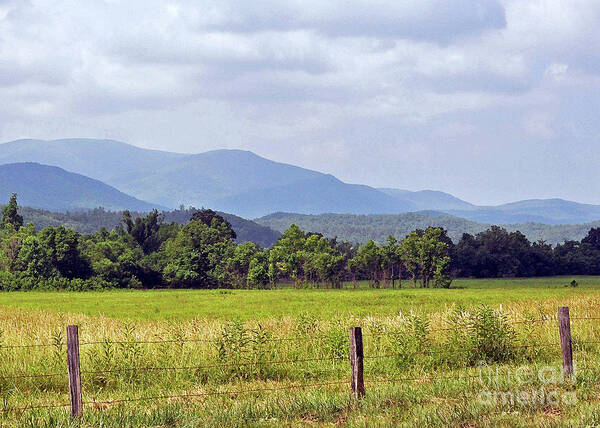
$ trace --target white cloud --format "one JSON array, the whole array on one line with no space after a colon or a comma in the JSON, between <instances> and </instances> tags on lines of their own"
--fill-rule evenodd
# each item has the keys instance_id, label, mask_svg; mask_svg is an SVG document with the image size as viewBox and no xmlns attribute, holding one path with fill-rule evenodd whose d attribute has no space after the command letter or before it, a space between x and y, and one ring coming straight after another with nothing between
<instances>
[{"instance_id":1,"label":"white cloud","mask_svg":"<svg viewBox=\"0 0 600 428\"><path fill-rule=\"evenodd\" d=\"M551 115L546 113L533 112L524 117L523 124L524 130L531 136L541 139L547 140L556 137L557 134L552 125L556 118Z\"/></svg>"},{"instance_id":2,"label":"white cloud","mask_svg":"<svg viewBox=\"0 0 600 428\"><path fill-rule=\"evenodd\" d=\"M331 172L348 181L411 188L440 187L476 201L538 196L562 169L547 152L539 153L540 144L573 144L586 153L594 147L600 128L591 112L597 111L600 85L600 34L595 29L600 13L600 3L580 0L492 0L324 1L308 0L261 0L249 3L238 0L169 1L149 0L83 0L66 5L48 0L0 0L0 139L5 140L27 137L53 138L79 136L123 139L143 146L184 151L199 151L220 147L247 148L276 159ZM535 165L545 159L556 167L542 171L526 184L518 184L517 164L511 161L516 156ZM583 159L565 151L563 168L586 170ZM555 189L586 201L585 192L600 191L573 186ZM515 174L500 172L486 164L503 164ZM499 176L506 184L505 195L492 183Z\"/></svg>"}]
</instances>

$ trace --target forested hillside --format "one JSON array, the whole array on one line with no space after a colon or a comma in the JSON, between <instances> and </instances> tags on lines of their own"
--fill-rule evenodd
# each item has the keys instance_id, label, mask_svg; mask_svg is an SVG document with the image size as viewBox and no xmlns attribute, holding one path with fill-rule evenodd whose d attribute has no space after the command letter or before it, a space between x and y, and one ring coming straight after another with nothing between
<instances>
[{"instance_id":1,"label":"forested hillside","mask_svg":"<svg viewBox=\"0 0 600 428\"><path fill-rule=\"evenodd\" d=\"M102 227L111 230L121 222L123 211L108 211L102 208L97 208L92 210L72 212L54 212L26 207L19 207L19 212L23 217L25 223L33 223L38 231L49 226L57 227L62 225L79 233L87 234L96 232ZM237 235L237 242L254 242L264 247L270 247L279 237L280 233L267 227L231 214L219 212L232 226ZM175 210L161 212L166 223L175 222L182 224L187 224L194 213L198 210L194 208L182 208ZM131 214L134 219L146 215L146 213L132 211Z\"/></svg>"},{"instance_id":2,"label":"forested hillside","mask_svg":"<svg viewBox=\"0 0 600 428\"><path fill-rule=\"evenodd\" d=\"M255 220L256 222L281 232L285 230L292 224L297 224L303 229L322 234L331 238L336 237L341 240L359 243L364 243L371 239L377 242L384 242L390 234L399 239L403 238L415 229L424 229L428 227L442 227L447 230L449 237L456 243L464 233L476 234L490 228L490 223L480 223L449 215L433 212L420 212L395 215L361 215L339 214L307 215L283 213L278 213L263 217ZM591 228L600 227L600 221L588 223L568 225L550 225L538 223L528 223L501 225L509 231L521 231L532 243L541 240L553 245L570 240L581 240Z\"/></svg>"},{"instance_id":3,"label":"forested hillside","mask_svg":"<svg viewBox=\"0 0 600 428\"><path fill-rule=\"evenodd\" d=\"M457 243L463 233L475 234L489 228L490 224L479 223L456 217L433 212L408 213L399 215L348 215L338 214L308 215L277 213L251 221L228 213L218 212L232 225L238 236L238 242L255 242L264 247L270 247L285 230L293 223L297 224L305 230L322 234L328 237L356 243L364 243L371 239L377 242L384 242L390 234L400 239L416 229L432 226L445 228L453 241ZM26 223L33 222L39 230L45 227L62 225L81 233L94 233L102 227L111 230L121 221L122 211L110 211L100 208L85 211L60 213L26 207L19 207ZM541 240L553 245L571 240L580 241L591 228L600 227L600 221L589 223L570 225L549 225L537 223L529 223L502 225L509 231L521 231L532 243ZM176 210L162 212L165 222L175 222L186 224L196 208L181 208ZM133 211L131 215L135 218L146 214Z\"/></svg>"}]
</instances>

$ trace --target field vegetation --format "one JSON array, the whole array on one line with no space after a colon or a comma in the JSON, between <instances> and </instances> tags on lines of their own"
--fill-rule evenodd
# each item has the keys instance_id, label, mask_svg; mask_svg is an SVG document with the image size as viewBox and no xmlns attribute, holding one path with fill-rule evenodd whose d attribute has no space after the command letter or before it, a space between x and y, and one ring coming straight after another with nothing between
<instances>
[{"instance_id":1,"label":"field vegetation","mask_svg":"<svg viewBox=\"0 0 600 428\"><path fill-rule=\"evenodd\" d=\"M287 426L568 426L600 423L600 377L597 335L600 325L600 279L589 277L519 280L459 280L454 285L459 289L343 290L200 290L112 291L87 293L49 292L7 293L0 296L2 426ZM65 371L65 325L79 324L85 409L82 420L71 420L67 408L12 410L27 407L68 403L68 386ZM560 372L560 348L555 314L559 304L571 307L576 381L564 383L560 375L547 383L535 375L515 376L525 368L534 374L549 367ZM364 333L366 396L361 400L352 399L349 394L348 329L360 325ZM511 402L504 393L545 393L537 402ZM42 347L17 347L36 344L50 345Z\"/></svg>"},{"instance_id":2,"label":"field vegetation","mask_svg":"<svg viewBox=\"0 0 600 428\"><path fill-rule=\"evenodd\" d=\"M399 312L448 310L457 305L474 306L482 304L496 306L504 304L518 304L535 306L545 299L568 299L578 297L600 298L600 277L551 277L547 278L508 279L458 279L453 282L451 289L385 289L373 290L367 281L361 281L357 290L351 282L344 283L344 290L309 288L299 290L293 288L293 284L273 290L232 290L228 289L206 290L106 290L82 293L78 292L55 292L41 291L0 293L0 306L5 307L59 313L77 313L92 316L101 316L132 321L175 321L199 318L223 321L233 319L262 322L283 317L294 317L306 311L321 319L337 316L394 316ZM577 280L578 287L569 287L571 280Z\"/></svg>"},{"instance_id":3,"label":"field vegetation","mask_svg":"<svg viewBox=\"0 0 600 428\"><path fill-rule=\"evenodd\" d=\"M235 242L236 234L230 223L212 210L195 211L188 224L166 223L157 210L141 218L126 211L117 227L84 236L62 226L40 229L24 224L14 196L4 209L0 229L0 286L9 293L0 293L0 425L17 427L210 426L547 426L594 425L600 423L600 344L596 339L600 323L600 278L573 274L595 272L600 264L600 229L592 229L583 240L553 247L543 243L530 243L523 234L495 227L474 236L466 235L455 245L443 229L432 227L378 244L373 241L358 246L290 226L271 248ZM65 363L65 326L76 323L80 328L82 377L85 411L82 418L71 419L67 408L69 393ZM364 333L366 396L360 399L350 397L349 328L360 325ZM576 370L575 379L563 379L556 319L557 306L569 306L572 314ZM524 279L453 279L465 271L470 276L511 277L563 273L569 276Z\"/></svg>"}]
</instances>

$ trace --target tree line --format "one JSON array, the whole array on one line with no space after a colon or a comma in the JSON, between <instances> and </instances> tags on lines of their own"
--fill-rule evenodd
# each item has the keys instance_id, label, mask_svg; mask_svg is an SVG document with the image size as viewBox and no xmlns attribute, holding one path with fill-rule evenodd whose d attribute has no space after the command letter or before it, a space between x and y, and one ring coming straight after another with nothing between
<instances>
[{"instance_id":1,"label":"tree line","mask_svg":"<svg viewBox=\"0 0 600 428\"><path fill-rule=\"evenodd\" d=\"M82 234L93 233L103 227L110 231L122 221L123 212L106 210L101 207L84 211L56 212L28 207L19 206L19 214L23 216L25 223L33 222L37 231L50 226L58 226L62 225ZM279 237L280 233L257 223L228 213L218 212L218 214L228 221L235 229L237 235L236 242L255 242L265 247L270 247ZM160 211L164 222L177 222L185 225L197 208L180 206L179 209ZM146 216L146 212L130 211L131 216L135 218Z\"/></svg>"},{"instance_id":2,"label":"tree line","mask_svg":"<svg viewBox=\"0 0 600 428\"><path fill-rule=\"evenodd\" d=\"M2 211L0 223L0 288L5 290L55 289L82 290L110 288L272 288L283 282L293 283L297 287L314 286L340 288L345 281L358 286L359 280L367 280L372 287L399 287L403 286L449 288L453 277L500 277L566 274L600 274L600 229L592 229L581 242L569 241L554 247L542 242L530 243L521 232L509 232L497 226L476 235L465 234L455 246L444 229L433 227L413 231L401 241L390 235L386 242L379 245L372 241L359 245L327 238L317 233L305 232L293 223L269 249L252 242L236 243L236 231L226 219L210 209L193 211L189 223L167 222L158 210L137 218L127 211L123 212L120 223L110 231L104 228L89 234L81 234L63 226L49 226L39 231L30 223L25 225L18 209L17 198L14 194Z\"/></svg>"}]
</instances>

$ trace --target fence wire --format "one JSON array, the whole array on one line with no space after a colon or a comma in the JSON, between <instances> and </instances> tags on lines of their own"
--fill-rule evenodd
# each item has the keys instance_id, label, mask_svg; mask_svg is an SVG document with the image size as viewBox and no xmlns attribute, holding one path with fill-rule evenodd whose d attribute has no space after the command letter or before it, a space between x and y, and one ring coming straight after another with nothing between
<instances>
[{"instance_id":1,"label":"fence wire","mask_svg":"<svg viewBox=\"0 0 600 428\"><path fill-rule=\"evenodd\" d=\"M298 389L348 384L350 381L332 381L328 382L246 389L151 396L99 401L94 400L83 402L87 405L111 405L128 402L153 401L175 399L187 399L213 396L234 395ZM294 364L313 362L331 362L347 360L346 356L262 361L254 361L235 363L222 363L205 365L164 367L152 366L90 371L81 371L82 375L100 375L144 371L177 371L219 368L263 366ZM219 343L220 339L208 339L134 340L109 340L80 342L79 346L108 345L166 344L203 343ZM481 374L475 375L442 376L429 375L410 377L365 379L363 383L397 383L418 381L482 379ZM23 412L30 410L60 408L70 407L70 403L0 408L0 413ZM0 376L1 380L18 379L28 379L66 377L67 373L45 373L41 374L21 374ZM0 349L20 349L54 347L61 349L66 345L61 343L36 343L32 344L0 345ZM267 342L323 340L330 336L323 334L315 334L308 336L278 337L269 338ZM557 316L542 316L541 318L512 321L508 325L520 325L559 321ZM417 351L424 356L435 354L471 352L477 349L464 347L450 349ZM511 347L514 349L544 347L558 347L560 343L520 344ZM453 327L425 330L426 334L438 332L462 330L471 330L473 326L466 325L459 328ZM399 353L363 356L363 360L393 359L399 357ZM363 334L363 337L394 337L400 332L376 332ZM580 351L578 345L593 344L600 344L600 341L593 340L573 341L574 351ZM598 321L600 317L583 316L570 318L570 321Z\"/></svg>"},{"instance_id":2,"label":"fence wire","mask_svg":"<svg viewBox=\"0 0 600 428\"><path fill-rule=\"evenodd\" d=\"M156 340L112 340L84 341L80 342L79 346L106 345L110 344L119 345L156 344L169 344L176 343L180 344L189 343L220 343L220 339L216 338L214 339L178 339ZM268 342L294 341L324 340L330 337L325 334L320 335L281 337L268 338ZM65 344L47 343L11 345L0 344L0 349L13 349L43 347L61 347ZM516 325L531 324L557 321L557 317L548 315L547 317L525 320L512 321L507 324L511 325ZM459 328L455 327L446 327L426 330L427 334L431 333L453 331L464 329L470 330L476 327L466 325ZM363 337L378 337L393 336L399 334L399 332L384 332L382 333L363 333ZM600 317L589 317L573 317L569 319L572 321L587 321L600 320Z\"/></svg>"},{"instance_id":3,"label":"fence wire","mask_svg":"<svg viewBox=\"0 0 600 428\"><path fill-rule=\"evenodd\" d=\"M332 382L306 384L299 384L269 388L261 388L240 390L218 391L199 393L190 393L174 395L166 395L146 397L142 397L121 399L101 401L88 401L83 403L84 405L95 404L95 405L102 404L108 405L128 402L151 401L182 398L193 398L223 395L240 395L261 392L300 389L304 389L314 387L330 386L337 385L350 384L350 381L334 381Z\"/></svg>"}]
</instances>

